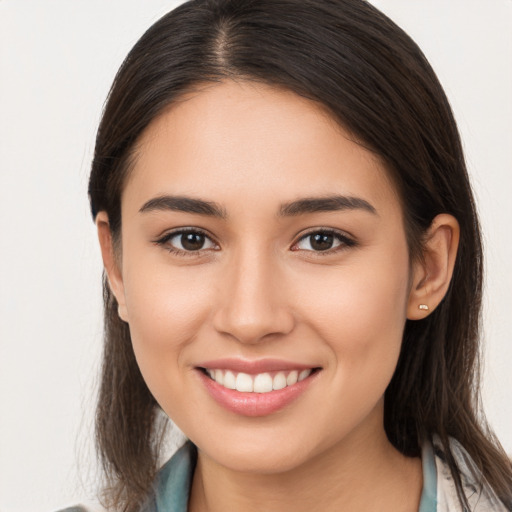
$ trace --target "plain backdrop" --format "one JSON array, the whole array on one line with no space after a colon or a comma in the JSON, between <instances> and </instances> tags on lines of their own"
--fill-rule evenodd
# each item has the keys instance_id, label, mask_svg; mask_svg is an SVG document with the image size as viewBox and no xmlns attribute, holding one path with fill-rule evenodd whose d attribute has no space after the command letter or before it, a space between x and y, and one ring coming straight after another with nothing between
<instances>
[{"instance_id":1,"label":"plain backdrop","mask_svg":"<svg viewBox=\"0 0 512 512\"><path fill-rule=\"evenodd\" d=\"M67 504L92 501L94 494L95 460L92 448L92 415L102 333L100 275L101 262L87 201L87 180L96 129L105 97L121 60L147 27L179 2L156 0L59 0L0 0L0 167L0 512L34 512L55 510ZM512 229L512 0L374 0L374 4L402 26L422 47L446 89L460 127L485 234L486 250L485 351L484 407L507 452L512 453L512 376Z\"/></svg>"}]
</instances>

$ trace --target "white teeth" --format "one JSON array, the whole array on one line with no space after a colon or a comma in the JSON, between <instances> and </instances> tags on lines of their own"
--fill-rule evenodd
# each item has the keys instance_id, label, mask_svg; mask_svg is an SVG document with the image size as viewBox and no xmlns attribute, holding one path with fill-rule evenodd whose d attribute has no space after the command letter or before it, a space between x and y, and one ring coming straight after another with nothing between
<instances>
[{"instance_id":1,"label":"white teeth","mask_svg":"<svg viewBox=\"0 0 512 512\"><path fill-rule=\"evenodd\" d=\"M253 381L250 375L243 373L239 373L236 378L236 390L242 392L253 392Z\"/></svg>"},{"instance_id":2,"label":"white teeth","mask_svg":"<svg viewBox=\"0 0 512 512\"><path fill-rule=\"evenodd\" d=\"M229 389L235 389L236 387L236 382L234 374L230 371L227 371L224 375L223 382L218 383ZM217 371L216 369L216 375L218 370Z\"/></svg>"},{"instance_id":3,"label":"white teeth","mask_svg":"<svg viewBox=\"0 0 512 512\"><path fill-rule=\"evenodd\" d=\"M273 387L273 381L271 376L267 373L262 373L264 374L259 374L255 376L254 383L254 392L260 393L264 393L272 391Z\"/></svg>"},{"instance_id":4,"label":"white teeth","mask_svg":"<svg viewBox=\"0 0 512 512\"><path fill-rule=\"evenodd\" d=\"M286 380L288 386L292 385L296 383L298 379L298 371L294 370L295 371L290 372Z\"/></svg>"},{"instance_id":5,"label":"white teeth","mask_svg":"<svg viewBox=\"0 0 512 512\"><path fill-rule=\"evenodd\" d=\"M266 393L293 385L307 378L312 373L312 369L308 369L300 371L294 369L288 373L281 371L275 374L274 379L268 372L255 375L251 375L241 372L237 374L229 370L215 369L205 369L208 375L219 384L229 389L235 389L240 392L247 392Z\"/></svg>"},{"instance_id":6,"label":"white teeth","mask_svg":"<svg viewBox=\"0 0 512 512\"><path fill-rule=\"evenodd\" d=\"M287 382L285 374L282 372L278 372L280 373L276 374L273 380L273 389L276 390L282 389L286 387L287 386Z\"/></svg>"},{"instance_id":7,"label":"white teeth","mask_svg":"<svg viewBox=\"0 0 512 512\"><path fill-rule=\"evenodd\" d=\"M311 373L312 370L311 369L308 369L301 371L298 377L298 380L299 382L303 380L308 377Z\"/></svg>"}]
</instances>

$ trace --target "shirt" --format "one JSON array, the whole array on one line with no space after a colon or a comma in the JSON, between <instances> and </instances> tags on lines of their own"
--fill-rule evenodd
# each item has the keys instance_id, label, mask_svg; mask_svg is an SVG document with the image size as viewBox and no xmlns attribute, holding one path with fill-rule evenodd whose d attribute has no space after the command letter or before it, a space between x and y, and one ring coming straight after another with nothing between
<instances>
[{"instance_id":1,"label":"shirt","mask_svg":"<svg viewBox=\"0 0 512 512\"><path fill-rule=\"evenodd\" d=\"M186 512L195 468L197 460L197 448L188 440L159 471L155 483L154 492L150 497L141 512ZM439 438L434 436L432 442L426 442L422 448L422 456L423 486L418 512L469 512L461 507L458 498L455 485ZM483 483L478 477L479 473L474 463L464 448L456 440L450 439L450 446L456 462L460 470L463 489L470 506L470 512L507 512L507 510L491 488ZM82 507L66 509L60 512L87 512Z\"/></svg>"},{"instance_id":2,"label":"shirt","mask_svg":"<svg viewBox=\"0 0 512 512\"><path fill-rule=\"evenodd\" d=\"M188 440L163 467L159 473L156 485L156 491L144 509L144 512L187 512L187 508L192 480L197 458L197 448ZM424 448L422 453L423 487L420 503L419 512L437 512L437 474L432 445L428 444Z\"/></svg>"},{"instance_id":3,"label":"shirt","mask_svg":"<svg viewBox=\"0 0 512 512\"><path fill-rule=\"evenodd\" d=\"M194 471L197 459L197 448L188 440L161 469L156 482L156 491L145 507L143 512L187 512L187 508ZM439 438L434 436L432 442L425 442L422 448L422 455L423 485L418 512L469 512L462 508L459 502L454 482ZM455 459L460 470L463 489L469 503L471 512L508 512L505 507L490 487L481 483L477 476L479 472L467 452L456 440L450 439L450 446Z\"/></svg>"}]
</instances>

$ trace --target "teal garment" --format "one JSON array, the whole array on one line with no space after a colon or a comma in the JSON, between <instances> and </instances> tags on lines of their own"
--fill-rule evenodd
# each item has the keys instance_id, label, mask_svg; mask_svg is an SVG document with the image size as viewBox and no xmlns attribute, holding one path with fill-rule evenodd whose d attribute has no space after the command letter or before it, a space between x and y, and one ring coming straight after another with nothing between
<instances>
[{"instance_id":1,"label":"teal garment","mask_svg":"<svg viewBox=\"0 0 512 512\"><path fill-rule=\"evenodd\" d=\"M429 443L425 443L422 449L422 460L423 482L423 487L420 502L419 512L437 512L437 470L433 448L433 446Z\"/></svg>"},{"instance_id":2,"label":"teal garment","mask_svg":"<svg viewBox=\"0 0 512 512\"><path fill-rule=\"evenodd\" d=\"M187 512L187 507L193 475L197 459L197 448L189 441L184 444L164 466L160 471L157 479L155 493L144 509L144 512ZM436 466L432 447L429 443L423 449L422 456L423 478L423 487L420 504L419 512L437 512L437 481Z\"/></svg>"},{"instance_id":3,"label":"teal garment","mask_svg":"<svg viewBox=\"0 0 512 512\"><path fill-rule=\"evenodd\" d=\"M143 507L142 512L187 512L187 507L192 483L192 479L197 459L197 449L192 442L187 441L159 471L155 485L155 492L147 504Z\"/></svg>"}]
</instances>

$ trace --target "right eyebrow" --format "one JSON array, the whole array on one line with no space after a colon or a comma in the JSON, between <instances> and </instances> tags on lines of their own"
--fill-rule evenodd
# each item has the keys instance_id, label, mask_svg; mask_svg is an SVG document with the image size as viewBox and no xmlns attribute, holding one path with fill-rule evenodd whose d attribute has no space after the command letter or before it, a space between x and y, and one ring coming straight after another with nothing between
<instances>
[{"instance_id":1,"label":"right eyebrow","mask_svg":"<svg viewBox=\"0 0 512 512\"><path fill-rule=\"evenodd\" d=\"M165 210L177 211L215 217L223 219L227 217L226 211L219 205L213 202L182 196L162 195L148 200L138 211L142 213L153 211L167 211Z\"/></svg>"}]
</instances>

